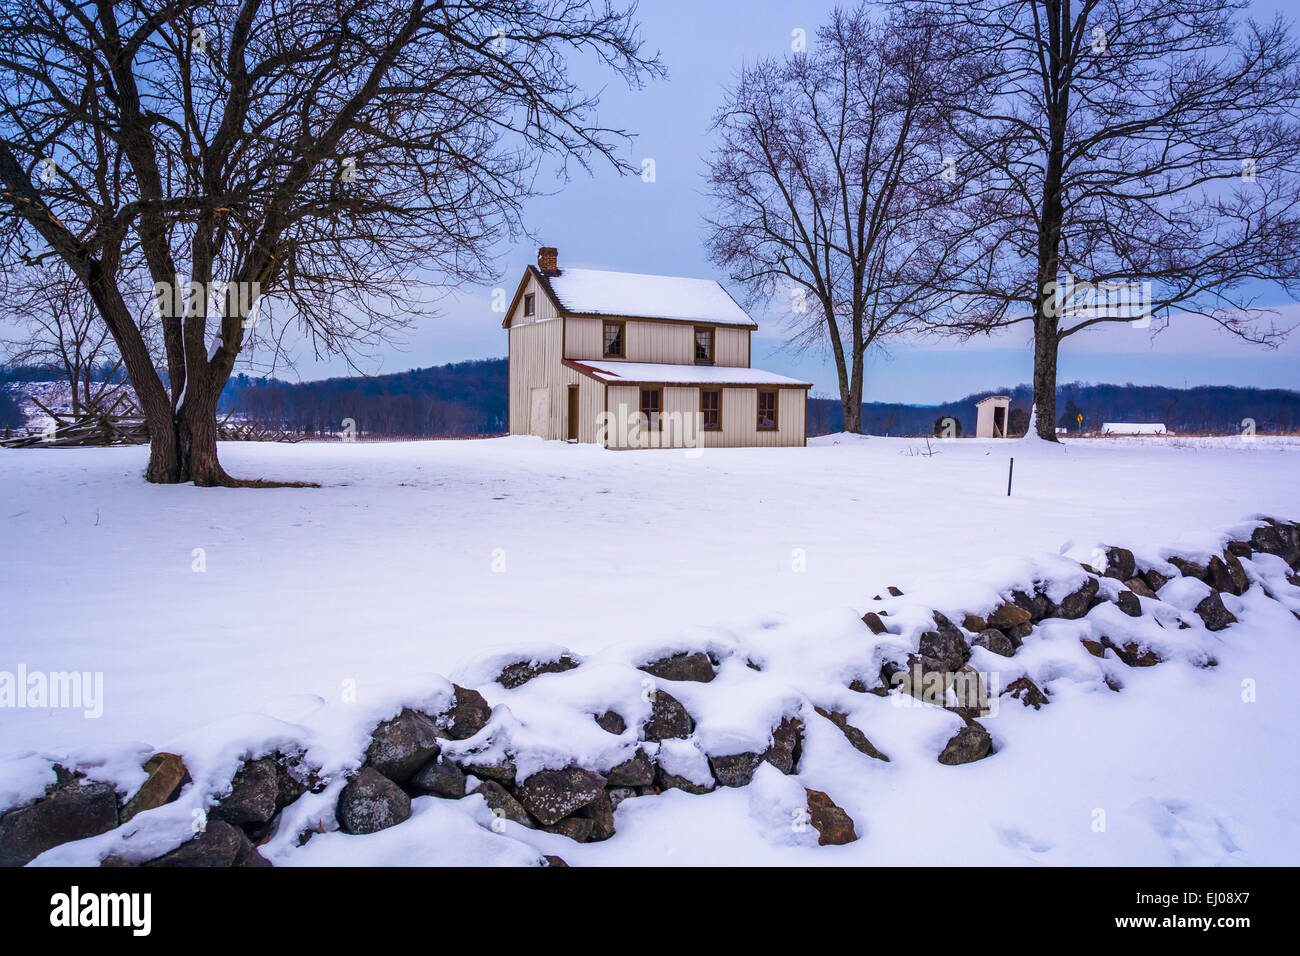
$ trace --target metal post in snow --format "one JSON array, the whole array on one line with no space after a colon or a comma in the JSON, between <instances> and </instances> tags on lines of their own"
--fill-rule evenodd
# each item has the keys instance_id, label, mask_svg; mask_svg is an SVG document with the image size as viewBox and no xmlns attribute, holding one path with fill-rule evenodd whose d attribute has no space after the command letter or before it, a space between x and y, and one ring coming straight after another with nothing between
<instances>
[{"instance_id":1,"label":"metal post in snow","mask_svg":"<svg viewBox=\"0 0 1300 956\"><path fill-rule=\"evenodd\" d=\"M1011 457L1009 461L1008 483L1007 490L1007 496L1010 497L1012 492L1012 480L1014 468L1014 457Z\"/></svg>"}]
</instances>

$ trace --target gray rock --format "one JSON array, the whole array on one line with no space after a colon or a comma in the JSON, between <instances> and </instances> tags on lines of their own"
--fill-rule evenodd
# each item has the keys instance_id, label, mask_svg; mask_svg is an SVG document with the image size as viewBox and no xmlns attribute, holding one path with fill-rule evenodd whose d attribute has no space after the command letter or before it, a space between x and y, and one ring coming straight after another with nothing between
<instances>
[{"instance_id":1,"label":"gray rock","mask_svg":"<svg viewBox=\"0 0 1300 956\"><path fill-rule=\"evenodd\" d=\"M11 867L22 866L52 847L97 835L118 826L118 809L116 793L108 783L91 783L84 785L70 779L30 805L9 810L0 817L0 866Z\"/></svg>"},{"instance_id":2,"label":"gray rock","mask_svg":"<svg viewBox=\"0 0 1300 956\"><path fill-rule=\"evenodd\" d=\"M467 739L474 736L485 727L490 717L491 709L481 694L475 690L454 685L455 697L452 707L438 717L436 724L443 736L456 740Z\"/></svg>"},{"instance_id":3,"label":"gray rock","mask_svg":"<svg viewBox=\"0 0 1300 956\"><path fill-rule=\"evenodd\" d=\"M996 654L1006 657L1013 657L1017 648L1012 640L999 630L992 628L985 628L972 641L973 645L983 647Z\"/></svg>"},{"instance_id":4,"label":"gray rock","mask_svg":"<svg viewBox=\"0 0 1300 956\"><path fill-rule=\"evenodd\" d=\"M542 830L564 836L578 843L584 843L591 837L594 829L595 823L592 819L579 816L571 816L550 825L543 825Z\"/></svg>"},{"instance_id":5,"label":"gray rock","mask_svg":"<svg viewBox=\"0 0 1300 956\"><path fill-rule=\"evenodd\" d=\"M434 722L426 715L404 708L396 717L382 723L373 732L371 742L366 752L366 763L391 780L401 783L408 781L420 767L439 754L440 747Z\"/></svg>"},{"instance_id":6,"label":"gray rock","mask_svg":"<svg viewBox=\"0 0 1300 956\"><path fill-rule=\"evenodd\" d=\"M481 779L492 780L507 787L513 787L516 782L516 767L512 758L508 755L494 762L474 762L477 758L473 755L456 761L462 770Z\"/></svg>"},{"instance_id":7,"label":"gray rock","mask_svg":"<svg viewBox=\"0 0 1300 956\"><path fill-rule=\"evenodd\" d=\"M634 798L639 795L637 789L632 787L611 787L607 789L607 793L610 799L612 808L616 809L625 800Z\"/></svg>"},{"instance_id":8,"label":"gray rock","mask_svg":"<svg viewBox=\"0 0 1300 956\"><path fill-rule=\"evenodd\" d=\"M595 717L596 724L607 732L614 735L620 735L626 731L626 720L619 714L612 711L608 711Z\"/></svg>"},{"instance_id":9,"label":"gray rock","mask_svg":"<svg viewBox=\"0 0 1300 956\"><path fill-rule=\"evenodd\" d=\"M277 767L270 758L260 758L246 763L234 777L231 793L209 812L209 818L232 824L263 824L269 822L277 811Z\"/></svg>"},{"instance_id":10,"label":"gray rock","mask_svg":"<svg viewBox=\"0 0 1300 956\"><path fill-rule=\"evenodd\" d=\"M700 652L680 653L645 664L640 665L639 669L661 679L677 681L711 682L715 675L712 663L707 654Z\"/></svg>"},{"instance_id":11,"label":"gray rock","mask_svg":"<svg viewBox=\"0 0 1300 956\"><path fill-rule=\"evenodd\" d=\"M743 787L750 783L757 768L763 761L763 754L748 751L736 754L719 756L709 756L708 761L713 775L720 785L728 787Z\"/></svg>"},{"instance_id":12,"label":"gray rock","mask_svg":"<svg viewBox=\"0 0 1300 956\"><path fill-rule=\"evenodd\" d=\"M341 829L350 834L368 834L394 826L409 818L411 811L411 798L394 782L370 766L362 768L347 784L340 795L336 815Z\"/></svg>"},{"instance_id":13,"label":"gray rock","mask_svg":"<svg viewBox=\"0 0 1300 956\"><path fill-rule=\"evenodd\" d=\"M457 765L449 761L435 758L422 767L411 779L411 785L414 789L440 797L450 799L458 799L466 795L466 775Z\"/></svg>"},{"instance_id":14,"label":"gray rock","mask_svg":"<svg viewBox=\"0 0 1300 956\"><path fill-rule=\"evenodd\" d=\"M204 832L167 854L148 862L145 866L165 868L266 867L271 865L257 850L240 828L219 820L209 820Z\"/></svg>"},{"instance_id":15,"label":"gray rock","mask_svg":"<svg viewBox=\"0 0 1300 956\"><path fill-rule=\"evenodd\" d=\"M1163 586L1169 582L1172 578L1154 569L1147 569L1141 574L1153 592L1158 592Z\"/></svg>"},{"instance_id":16,"label":"gray rock","mask_svg":"<svg viewBox=\"0 0 1300 956\"><path fill-rule=\"evenodd\" d=\"M517 788L516 797L525 809L543 825L550 826L590 803L602 792L607 782L606 776L575 766L558 770L544 770L532 775Z\"/></svg>"},{"instance_id":17,"label":"gray rock","mask_svg":"<svg viewBox=\"0 0 1300 956\"><path fill-rule=\"evenodd\" d=\"M643 726L644 739L651 741L660 741L688 737L694 728L694 722L682 704L673 697L662 690L656 690L653 695L651 716Z\"/></svg>"},{"instance_id":18,"label":"gray rock","mask_svg":"<svg viewBox=\"0 0 1300 956\"><path fill-rule=\"evenodd\" d=\"M715 785L713 781L705 785L700 785L687 778L666 772L661 765L656 770L656 784L660 790L678 789L691 794L701 795L712 791Z\"/></svg>"},{"instance_id":19,"label":"gray rock","mask_svg":"<svg viewBox=\"0 0 1300 956\"><path fill-rule=\"evenodd\" d=\"M938 758L939 762L946 765L959 765L973 762L988 756L992 748L992 741L989 732L975 721L971 721L954 735L947 743Z\"/></svg>"},{"instance_id":20,"label":"gray rock","mask_svg":"<svg viewBox=\"0 0 1300 956\"><path fill-rule=\"evenodd\" d=\"M579 661L566 654L557 659L550 661L521 661L508 665L495 680L507 689L516 688L543 674L566 672L579 666Z\"/></svg>"},{"instance_id":21,"label":"gray rock","mask_svg":"<svg viewBox=\"0 0 1300 956\"><path fill-rule=\"evenodd\" d=\"M536 824L523 807L501 784L491 780L485 780L474 793L481 794L494 815L532 829L536 829Z\"/></svg>"}]
</instances>

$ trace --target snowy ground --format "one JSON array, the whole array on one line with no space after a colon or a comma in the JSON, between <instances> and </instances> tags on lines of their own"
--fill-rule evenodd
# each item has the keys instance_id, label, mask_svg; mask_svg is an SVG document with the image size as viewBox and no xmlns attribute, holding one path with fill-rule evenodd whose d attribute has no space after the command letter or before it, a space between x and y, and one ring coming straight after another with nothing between
<instances>
[{"instance_id":1,"label":"snowy ground","mask_svg":"<svg viewBox=\"0 0 1300 956\"><path fill-rule=\"evenodd\" d=\"M1300 775L1293 763L1300 622L1254 590L1230 606L1243 622L1212 639L1219 667L1204 670L1182 660L1124 673L1124 692L1108 692L1093 664L1060 656L1078 637L1065 633L1047 671L1055 701L1041 712L1008 706L986 722L999 748L993 758L955 768L934 761L955 717L843 690L843 668L872 650L859 616L869 608L990 608L998 590L1030 579L1061 552L1087 562L1101 543L1132 547L1142 565L1170 552L1219 551L1230 530L1257 513L1300 519L1300 442L1283 440L1085 441L1059 449L1024 443L966 440L926 443L901 439L826 438L805 448L624 452L513 438L460 442L223 445L222 460L233 475L319 481L321 489L215 490L145 485L143 449L0 450L0 605L4 610L0 670L103 672L102 716L71 709L0 709L0 808L35 793L50 755L106 759L103 775L129 781L125 766L147 749L181 751L197 778L231 769L240 752L278 738L305 740L325 762L354 763L375 720L446 688L439 674L474 686L520 713L542 713L559 674L493 697L487 660L559 644L597 668L705 646L731 653L699 715L703 738L743 737L769 717L754 701L822 695L845 706L892 763L867 760L836 740L811 738L807 786L828 791L856 819L862 840L843 848L791 845L780 833L784 778L700 797L677 792L623 803L613 840L584 846L511 826L505 835L483 828L483 801L418 800L412 821L372 837L320 836L300 851L270 849L275 862L529 862L539 849L576 863L1231 863L1293 864L1300 852ZM1014 496L1006 498L1007 455L1016 454ZM76 844L46 853L52 863L76 858ZM1242 703L1242 680L1256 681L1257 702ZM742 665L747 656L764 661L761 679ZM906 597L873 603L892 584Z\"/></svg>"}]
</instances>

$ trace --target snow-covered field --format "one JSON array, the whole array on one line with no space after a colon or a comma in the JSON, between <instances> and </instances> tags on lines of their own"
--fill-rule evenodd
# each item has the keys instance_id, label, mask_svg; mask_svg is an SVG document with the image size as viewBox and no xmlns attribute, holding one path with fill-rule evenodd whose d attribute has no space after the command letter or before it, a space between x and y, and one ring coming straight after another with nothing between
<instances>
[{"instance_id":1,"label":"snow-covered field","mask_svg":"<svg viewBox=\"0 0 1300 956\"><path fill-rule=\"evenodd\" d=\"M861 839L846 847L814 847L789 838L783 806L792 779L762 772L753 786L696 797L677 791L622 803L613 840L583 845L513 825L493 833L482 800L417 799L411 821L374 836L320 835L301 850L275 839L263 851L277 863L531 862L541 850L575 863L986 864L1293 864L1300 856L1300 772L1292 758L1300 705L1300 622L1256 589L1225 601L1242 622L1216 635L1188 632L1187 658L1210 649L1219 666L1202 669L1179 657L1142 670L1087 656L1066 624L1014 658L972 658L978 669L1031 674L1054 694L1042 711L1004 704L986 723L998 749L989 760L944 767L934 757L960 722L950 713L847 691L849 671L871 662L874 642L859 616L882 606L904 621L926 609L986 610L1009 588L1114 544L1134 549L1140 565L1177 553L1220 551L1232 529L1258 513L1300 519L1300 440L1085 441L1054 448L1037 443L843 438L816 439L808 448L622 452L521 438L458 442L223 445L221 458L232 475L320 482L321 489L235 490L146 486L141 477L146 449L1 450L0 670L103 672L102 715L69 708L0 708L0 809L37 794L56 755L131 785L140 753L179 751L197 780L228 778L240 754L275 742L301 741L327 767L356 765L375 720L446 692L442 674L507 705L538 752L577 753L590 744L557 713L560 685L589 705L636 701L638 687L598 686L601 669L707 647L725 659L714 683L672 690L698 718L700 746L720 752L766 733L774 713L806 701L847 711L891 762L865 759L835 734L809 731L801 784L826 791L855 819ZM559 645L584 659L581 681L550 674L511 692L489 683L495 662L547 653ZM94 861L109 835L51 850L40 862ZM1122 673L1123 692L1107 690L1104 670ZM1008 455L1016 455L1013 496L1006 497ZM1243 702L1243 681L1255 681L1255 702ZM891 584L905 595L875 603ZM1278 569L1248 561L1258 576Z\"/></svg>"}]
</instances>

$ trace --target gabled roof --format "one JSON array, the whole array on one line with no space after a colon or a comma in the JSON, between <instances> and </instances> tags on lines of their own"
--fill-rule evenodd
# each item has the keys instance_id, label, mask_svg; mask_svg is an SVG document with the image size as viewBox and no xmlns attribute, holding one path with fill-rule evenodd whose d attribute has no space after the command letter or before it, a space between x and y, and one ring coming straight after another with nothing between
<instances>
[{"instance_id":1,"label":"gabled roof","mask_svg":"<svg viewBox=\"0 0 1300 956\"><path fill-rule=\"evenodd\" d=\"M506 326L529 274L534 275L555 304L560 315L651 319L756 328L756 323L716 280L628 273L589 269L567 268L554 275L546 275L530 265L502 324Z\"/></svg>"},{"instance_id":2,"label":"gabled roof","mask_svg":"<svg viewBox=\"0 0 1300 956\"><path fill-rule=\"evenodd\" d=\"M741 367L667 364L613 361L564 360L566 364L606 384L652 384L766 386L799 387L810 388L811 384L765 370Z\"/></svg>"}]
</instances>

